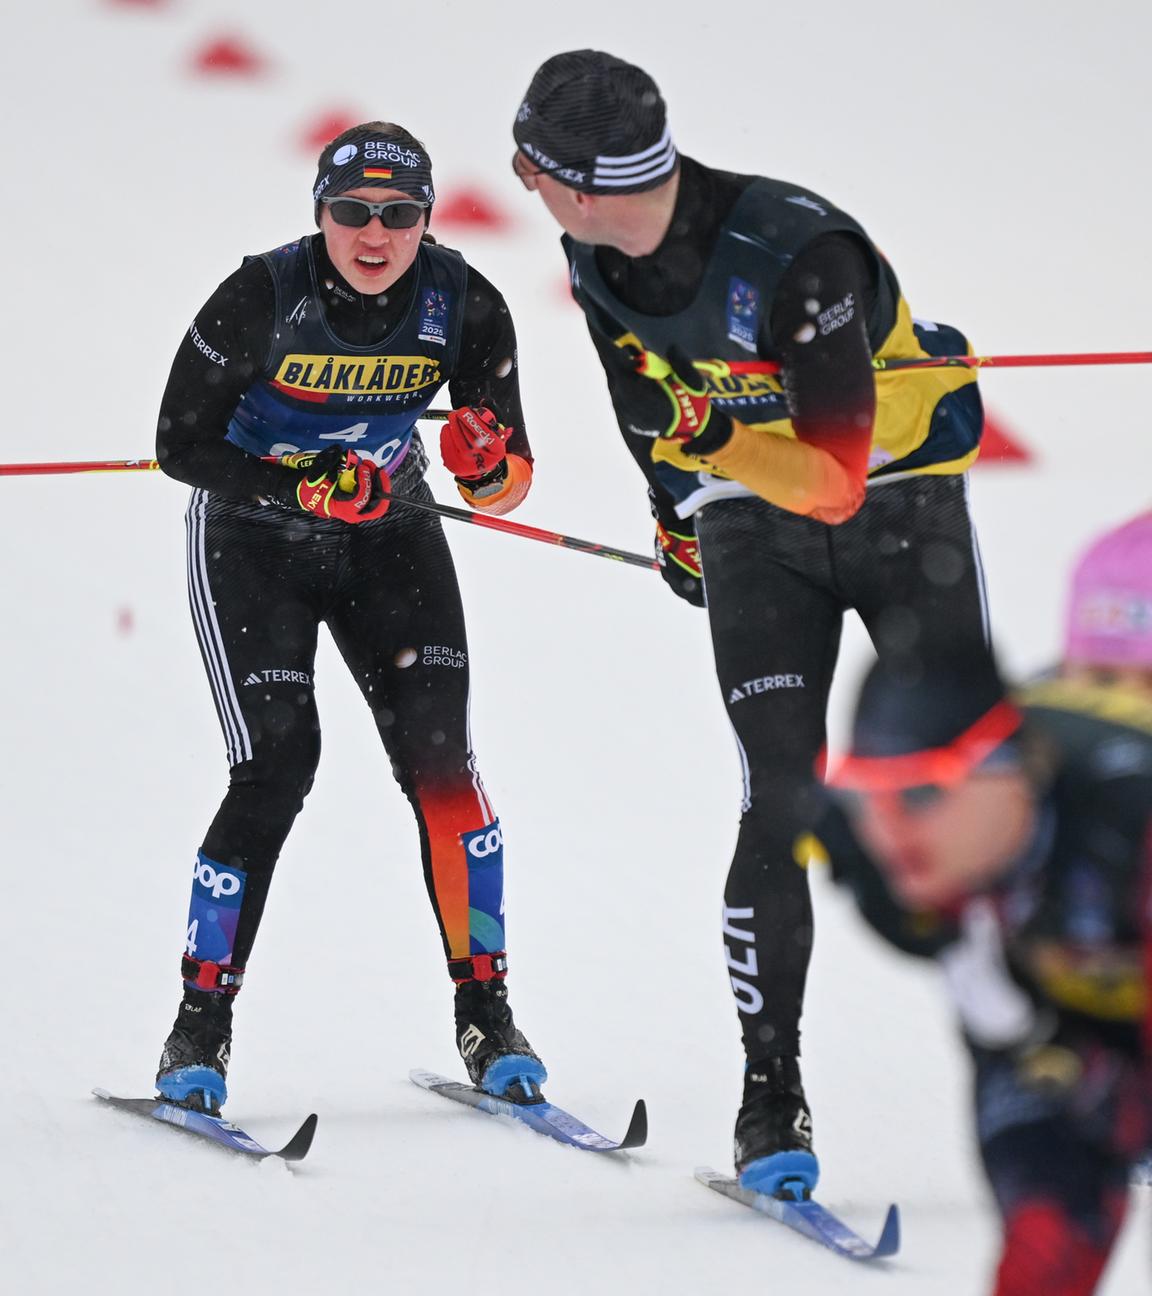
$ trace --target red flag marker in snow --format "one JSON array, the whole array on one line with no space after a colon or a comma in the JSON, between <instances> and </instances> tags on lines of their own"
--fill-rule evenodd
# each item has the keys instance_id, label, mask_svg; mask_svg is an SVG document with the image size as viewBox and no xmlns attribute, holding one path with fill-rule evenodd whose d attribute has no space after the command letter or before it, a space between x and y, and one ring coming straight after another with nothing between
<instances>
[{"instance_id":1,"label":"red flag marker in snow","mask_svg":"<svg viewBox=\"0 0 1152 1296\"><path fill-rule=\"evenodd\" d=\"M302 149L314 155L324 148L328 142L344 131L366 120L365 115L356 115L342 108L320 112L304 129L298 138Z\"/></svg>"},{"instance_id":2,"label":"red flag marker in snow","mask_svg":"<svg viewBox=\"0 0 1152 1296\"><path fill-rule=\"evenodd\" d=\"M998 419L986 414L984 432L981 442L981 453L974 466L978 467L982 464L1008 464L1020 466L1034 463L1035 459L1033 452L1024 444L1006 431L1004 426Z\"/></svg>"},{"instance_id":3,"label":"red flag marker in snow","mask_svg":"<svg viewBox=\"0 0 1152 1296\"><path fill-rule=\"evenodd\" d=\"M442 226L470 226L497 232L506 230L512 223L507 213L486 194L482 190L474 188L461 188L452 190L437 199L434 210L436 224Z\"/></svg>"},{"instance_id":4,"label":"red flag marker in snow","mask_svg":"<svg viewBox=\"0 0 1152 1296\"><path fill-rule=\"evenodd\" d=\"M206 43L192 58L193 69L199 74L250 76L258 75L267 70L267 62L248 44L237 37L221 37Z\"/></svg>"}]
</instances>

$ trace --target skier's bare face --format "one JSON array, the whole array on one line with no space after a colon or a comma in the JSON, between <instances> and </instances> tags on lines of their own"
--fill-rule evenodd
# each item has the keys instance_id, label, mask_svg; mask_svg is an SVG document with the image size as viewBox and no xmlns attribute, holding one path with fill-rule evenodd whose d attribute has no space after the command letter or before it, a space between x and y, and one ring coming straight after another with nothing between
<instances>
[{"instance_id":1,"label":"skier's bare face","mask_svg":"<svg viewBox=\"0 0 1152 1296\"><path fill-rule=\"evenodd\" d=\"M974 772L957 785L918 805L899 792L872 792L861 795L852 815L860 839L881 869L892 892L901 903L915 910L936 909L989 886L1024 848L1034 821L1034 804L1028 778L1018 769L993 772Z\"/></svg>"},{"instance_id":2,"label":"skier's bare face","mask_svg":"<svg viewBox=\"0 0 1152 1296\"><path fill-rule=\"evenodd\" d=\"M327 207L322 207L320 221L328 254L335 267L352 288L364 294L380 294L396 283L415 261L426 222L422 219L414 226L407 228L386 228L379 216L372 216L365 225L358 228L336 223ZM341 197L359 198L371 202L412 201L411 196L398 190L375 187L363 187L349 191Z\"/></svg>"},{"instance_id":3,"label":"skier's bare face","mask_svg":"<svg viewBox=\"0 0 1152 1296\"><path fill-rule=\"evenodd\" d=\"M580 242L590 243L598 241L591 237L590 224L592 205L587 202L586 196L543 173L536 173L530 181L525 181L526 186L530 184L533 191L538 193L546 208L558 224L572 237Z\"/></svg>"},{"instance_id":4,"label":"skier's bare face","mask_svg":"<svg viewBox=\"0 0 1152 1296\"><path fill-rule=\"evenodd\" d=\"M677 190L677 176L660 190L638 195L617 196L590 194L571 188L545 173L534 172L527 177L517 169L525 186L538 193L546 208L560 226L576 241L595 246L610 246L631 257L647 256L653 252L666 234Z\"/></svg>"}]
</instances>

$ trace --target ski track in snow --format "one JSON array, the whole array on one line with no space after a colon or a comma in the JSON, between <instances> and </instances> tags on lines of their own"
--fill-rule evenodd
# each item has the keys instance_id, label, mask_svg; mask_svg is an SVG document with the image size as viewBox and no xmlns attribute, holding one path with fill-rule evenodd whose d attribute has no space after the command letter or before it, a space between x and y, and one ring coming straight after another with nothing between
<instances>
[{"instance_id":1,"label":"ski track in snow","mask_svg":"<svg viewBox=\"0 0 1152 1296\"><path fill-rule=\"evenodd\" d=\"M870 1271L839 1259L695 1184L694 1165L726 1169L741 1073L736 1024L719 951L718 908L738 811L738 765L714 684L705 620L644 572L447 522L469 614L474 739L506 835L512 1002L553 1075L548 1095L608 1134L620 1133L636 1096L649 1101L650 1145L624 1158L581 1154L443 1102L405 1079L413 1065L455 1074L450 992L420 873L415 830L362 704L327 640L317 666L325 748L317 784L285 851L238 1012L229 1115L274 1146L314 1109L321 1127L304 1165L252 1164L98 1105L89 1088L144 1095L175 1007L190 863L225 786L225 762L185 603L182 487L152 473L0 481L0 587L3 591L5 921L0 1133L0 1252L9 1292L197 1293L221 1283L249 1292L537 1293L881 1290L923 1296L985 1291L997 1234L967 1137L964 1063L932 972L880 949L820 875L804 1057L828 1205L871 1238L892 1198L903 1210L902 1254ZM626 9L594 0L567 14L446 0L428 13L344 0L291 12L270 0L147 5L63 0L22 8L0 56L9 111L0 122L10 177L4 458L11 460L146 457L171 356L200 303L241 258L309 230L314 155L295 143L318 113L336 108L403 121L431 147L440 193L478 184L515 217L515 235L447 234L505 292L516 319L538 479L519 520L646 552L652 539L640 480L619 441L581 318L562 299L563 263L553 227L509 174L510 122L535 65L554 51L594 44L648 65L666 90L680 148L709 162L805 182L855 212L894 261L915 311L963 326L982 352L1146 349L1146 129L1149 15L1124 6L968 4L962 15L911 4L779 8L722 0L688 22L645 0ZM1010 667L1029 672L1055 658L1069 560L1095 532L1148 504L1147 369L987 373L985 399L1043 462L972 475L995 627ZM237 32L269 58L263 78L195 80L185 70L194 47ZM1146 1291L1148 1206L1143 1192L1104 1293ZM850 624L833 709L834 741L867 648ZM435 468L433 489L455 503L448 475Z\"/></svg>"}]
</instances>

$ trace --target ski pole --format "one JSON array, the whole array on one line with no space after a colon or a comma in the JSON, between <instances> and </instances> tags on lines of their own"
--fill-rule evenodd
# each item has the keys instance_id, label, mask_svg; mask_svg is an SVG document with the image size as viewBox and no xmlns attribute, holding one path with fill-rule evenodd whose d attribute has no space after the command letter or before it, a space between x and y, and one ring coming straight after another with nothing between
<instances>
[{"instance_id":1,"label":"ski pole","mask_svg":"<svg viewBox=\"0 0 1152 1296\"><path fill-rule=\"evenodd\" d=\"M1002 368L1137 364L1152 364L1152 352L1106 352L971 356L965 355L882 359L874 357L872 364L877 371L908 371L945 367ZM429 502L420 502L396 495L396 501L468 522L636 565L659 569L654 559L505 520ZM0 464L0 475L37 475L110 471L155 470L159 468L157 461L140 459L19 464ZM752 373L770 374L779 372L780 366L772 361L732 361L728 367L733 374ZM447 418L448 411L428 410L421 418L440 422Z\"/></svg>"},{"instance_id":2,"label":"ski pole","mask_svg":"<svg viewBox=\"0 0 1152 1296\"><path fill-rule=\"evenodd\" d=\"M159 470L159 463L155 460L136 459L127 460L31 463L27 464L0 464L0 476L13 475L40 475L87 472L142 470Z\"/></svg>"},{"instance_id":3,"label":"ski pole","mask_svg":"<svg viewBox=\"0 0 1152 1296\"><path fill-rule=\"evenodd\" d=\"M902 371L945 367L988 368L1152 364L1152 352L1106 352L971 356L965 355L899 358L874 358L871 365L878 371ZM156 470L159 466L155 460L113 460L30 464L0 464L0 476L131 470ZM733 361L728 364L730 372L737 375L749 373L770 374L779 372L780 365L771 361ZM430 421L444 421L450 411L428 410L419 418Z\"/></svg>"},{"instance_id":4,"label":"ski pole","mask_svg":"<svg viewBox=\"0 0 1152 1296\"><path fill-rule=\"evenodd\" d=\"M943 367L990 368L1141 364L1152 364L1152 352L1112 352L1108 353L1083 353L973 356L965 355L915 357L889 359L874 357L871 366L879 372L931 369ZM772 361L727 361L731 374L774 374L780 372L780 365ZM437 412L430 412L430 417L445 417Z\"/></svg>"},{"instance_id":5,"label":"ski pole","mask_svg":"<svg viewBox=\"0 0 1152 1296\"><path fill-rule=\"evenodd\" d=\"M491 515L442 504L434 500L424 501L382 490L381 495L397 503L416 509L528 539L572 549L577 551L659 571L659 564L656 559L556 532L538 528ZM340 476L341 488L353 490L354 476L351 470L345 470Z\"/></svg>"},{"instance_id":6,"label":"ski pole","mask_svg":"<svg viewBox=\"0 0 1152 1296\"><path fill-rule=\"evenodd\" d=\"M1103 365L1152 364L1152 352L1108 352L1104 353L1063 353L977 356L963 355L883 358L873 357L872 364L873 369L884 372L930 369L945 367L962 367L971 369ZM731 375L780 373L780 365L775 361L755 360L744 361L734 360L714 362L726 366ZM429 410L422 417L429 420L445 420L449 411Z\"/></svg>"},{"instance_id":7,"label":"ski pole","mask_svg":"<svg viewBox=\"0 0 1152 1296\"><path fill-rule=\"evenodd\" d=\"M390 498L396 503L506 533L658 571L660 566L654 558L501 518L429 501L422 501L393 493ZM0 475L34 475L110 471L158 470L157 460L107 460L24 464L0 464Z\"/></svg>"},{"instance_id":8,"label":"ski pole","mask_svg":"<svg viewBox=\"0 0 1152 1296\"><path fill-rule=\"evenodd\" d=\"M1152 352L1114 352L1110 353L1082 353L1060 354L928 357L888 360L877 358L873 359L873 367L878 370L924 369L942 367L992 368L1140 364L1152 363Z\"/></svg>"},{"instance_id":9,"label":"ski pole","mask_svg":"<svg viewBox=\"0 0 1152 1296\"><path fill-rule=\"evenodd\" d=\"M908 371L946 367L962 367L970 369L1104 365L1152 364L1152 352L1105 352L1101 353L1061 353L975 356L963 355L898 358L873 358L872 365L877 372ZM113 460L64 463L0 464L0 476L130 470L153 470L160 467L155 460ZM775 361L728 361L731 374L775 374L781 369ZM445 421L450 411L428 410L419 418L430 421ZM474 515L466 514L470 521Z\"/></svg>"},{"instance_id":10,"label":"ski pole","mask_svg":"<svg viewBox=\"0 0 1152 1296\"><path fill-rule=\"evenodd\" d=\"M513 535L550 544L652 570L659 570L659 564L655 558L581 539L558 532L546 530L479 512L473 512L432 501L415 500L407 496L388 493L388 498L399 504Z\"/></svg>"}]
</instances>

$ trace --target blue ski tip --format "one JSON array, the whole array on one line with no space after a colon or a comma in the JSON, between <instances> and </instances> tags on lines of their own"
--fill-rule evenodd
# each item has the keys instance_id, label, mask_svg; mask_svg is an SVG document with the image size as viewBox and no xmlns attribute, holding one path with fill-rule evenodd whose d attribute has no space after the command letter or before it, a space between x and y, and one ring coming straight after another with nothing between
<instances>
[{"instance_id":1,"label":"blue ski tip","mask_svg":"<svg viewBox=\"0 0 1152 1296\"><path fill-rule=\"evenodd\" d=\"M819 1162L813 1153L792 1149L756 1159L749 1163L739 1175L738 1182L742 1189L774 1196L789 1195L798 1201L806 1198L816 1187L819 1177Z\"/></svg>"},{"instance_id":2,"label":"blue ski tip","mask_svg":"<svg viewBox=\"0 0 1152 1296\"><path fill-rule=\"evenodd\" d=\"M507 1054L493 1060L485 1071L479 1088L494 1097L504 1097L517 1085L525 1095L538 1096L540 1090L547 1079L547 1072L543 1062L522 1054Z\"/></svg>"}]
</instances>

